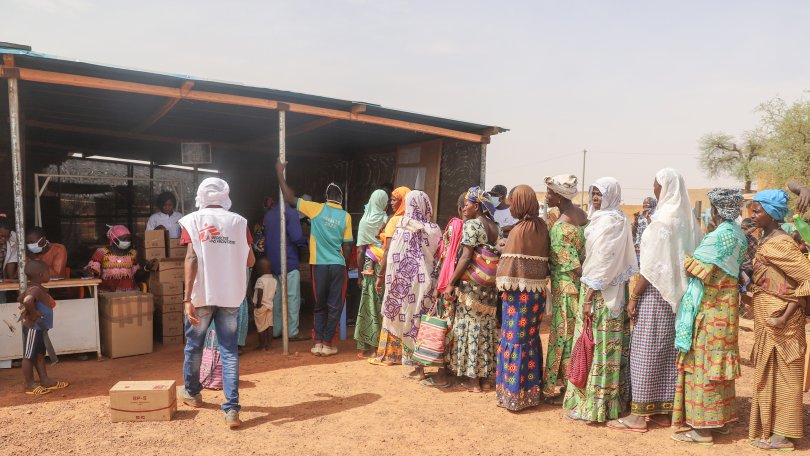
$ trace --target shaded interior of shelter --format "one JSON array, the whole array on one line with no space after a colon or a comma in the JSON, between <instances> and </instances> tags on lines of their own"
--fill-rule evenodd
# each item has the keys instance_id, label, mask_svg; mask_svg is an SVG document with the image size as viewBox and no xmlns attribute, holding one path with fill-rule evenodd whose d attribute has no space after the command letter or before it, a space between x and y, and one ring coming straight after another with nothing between
<instances>
[{"instance_id":1,"label":"shaded interior of shelter","mask_svg":"<svg viewBox=\"0 0 810 456\"><path fill-rule=\"evenodd\" d=\"M156 120L154 116L166 107L167 99L163 97L19 80L19 95L25 215L25 226L34 225L35 174L100 176L110 179L52 178L40 199L43 227L51 240L66 244L74 276L87 262L95 248L106 244L106 225L125 224L135 233L143 232L157 195L168 187L181 188L182 205L186 212L193 210L196 183L211 174L163 167L170 164L179 165L181 142L211 142L214 162L204 168L216 169L230 184L233 210L245 216L253 225L263 217L262 201L268 195L278 199L278 185L273 167L278 155L279 113L273 110L181 99ZM322 202L327 184L333 181L345 189L346 206L356 227L371 192L385 182L395 183L397 148L419 144L438 144L441 152L438 195L433 207L440 225L456 214L456 197L470 186L483 184L486 144L462 141L392 127L286 112L286 143L289 181L298 194L307 193ZM177 87L190 79L65 61L31 58L17 55L16 66L157 85ZM287 101L307 102L316 106L348 110L357 103L289 92L194 80L194 89ZM14 215L7 80L0 78L0 212ZM479 132L486 126L390 110L373 105L364 105L365 112L460 131ZM145 162L129 163L96 160L94 155ZM156 181L121 181L114 177L152 178ZM305 307L311 307L311 293L304 289Z\"/></svg>"}]
</instances>

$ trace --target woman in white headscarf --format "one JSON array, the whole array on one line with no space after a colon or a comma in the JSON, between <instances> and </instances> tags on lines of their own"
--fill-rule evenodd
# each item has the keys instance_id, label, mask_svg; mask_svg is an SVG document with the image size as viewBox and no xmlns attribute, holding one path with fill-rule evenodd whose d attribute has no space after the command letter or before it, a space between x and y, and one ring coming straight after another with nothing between
<instances>
[{"instance_id":1,"label":"woman in white headscarf","mask_svg":"<svg viewBox=\"0 0 810 456\"><path fill-rule=\"evenodd\" d=\"M631 226L620 208L621 198L621 188L617 180L608 176L597 180L590 188L591 202L591 221L585 229L585 258L582 270L580 298L575 314L577 320L575 334L575 340L582 332L585 318L591 318L594 339L593 360L586 386L580 389L568 381L563 407L572 409L565 417L572 420L582 420L592 422L602 422L619 417L625 410L630 391L628 368L630 333L629 321L625 309L625 287L630 277L638 272Z\"/></svg>"},{"instance_id":2,"label":"woman in white headscarf","mask_svg":"<svg viewBox=\"0 0 810 456\"><path fill-rule=\"evenodd\" d=\"M676 383L678 376L676 363L675 332L675 322L677 310L688 284L684 262L688 255L692 255L702 236L696 219L693 214L683 177L673 168L665 168L657 172L654 183L654 193L659 202L650 224L643 233L640 251L640 276L631 293L628 305L628 313L635 321L631 344L630 366L632 389L631 416L608 423L609 427L634 432L647 432L646 418L659 425L668 427L673 409Z\"/></svg>"}]
</instances>

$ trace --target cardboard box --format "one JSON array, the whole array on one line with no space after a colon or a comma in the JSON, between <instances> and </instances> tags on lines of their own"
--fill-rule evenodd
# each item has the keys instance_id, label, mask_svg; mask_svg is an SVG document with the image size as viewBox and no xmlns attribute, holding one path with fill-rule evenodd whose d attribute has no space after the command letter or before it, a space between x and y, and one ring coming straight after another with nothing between
<instances>
[{"instance_id":1,"label":"cardboard box","mask_svg":"<svg viewBox=\"0 0 810 456\"><path fill-rule=\"evenodd\" d=\"M149 353L153 352L153 296L147 293L135 292L120 292L116 293L99 293L100 334L102 354L110 358L116 358Z\"/></svg>"},{"instance_id":2,"label":"cardboard box","mask_svg":"<svg viewBox=\"0 0 810 456\"><path fill-rule=\"evenodd\" d=\"M160 313L182 312L184 311L183 296L182 294L178 295L160 296L156 295L154 299L155 307Z\"/></svg>"},{"instance_id":3,"label":"cardboard box","mask_svg":"<svg viewBox=\"0 0 810 456\"><path fill-rule=\"evenodd\" d=\"M147 230L144 234L144 247L148 249L151 248L163 248L165 252L166 245L167 247L168 232L164 230Z\"/></svg>"},{"instance_id":4,"label":"cardboard box","mask_svg":"<svg viewBox=\"0 0 810 456\"><path fill-rule=\"evenodd\" d=\"M158 269L157 271L153 271L150 280L162 283L178 282L181 283L184 281L184 259L180 258L168 258L159 260Z\"/></svg>"},{"instance_id":5,"label":"cardboard box","mask_svg":"<svg viewBox=\"0 0 810 456\"><path fill-rule=\"evenodd\" d=\"M165 345L180 345L184 343L184 338L181 334L180 336L163 336L162 339L162 344Z\"/></svg>"},{"instance_id":6,"label":"cardboard box","mask_svg":"<svg viewBox=\"0 0 810 456\"><path fill-rule=\"evenodd\" d=\"M187 251L187 246L180 246L180 239L169 239L167 247L167 258L185 258Z\"/></svg>"},{"instance_id":7,"label":"cardboard box","mask_svg":"<svg viewBox=\"0 0 810 456\"><path fill-rule=\"evenodd\" d=\"M177 400L176 383L172 380L164 380L160 381L121 381L115 384L109 391L110 401L111 420L113 423L120 422L145 421L170 421L177 409Z\"/></svg>"},{"instance_id":8,"label":"cardboard box","mask_svg":"<svg viewBox=\"0 0 810 456\"><path fill-rule=\"evenodd\" d=\"M169 296L182 295L184 290L184 286L183 282L170 282L162 283L158 281L154 280L150 280L148 284L149 290L155 297L162 296Z\"/></svg>"},{"instance_id":9,"label":"cardboard box","mask_svg":"<svg viewBox=\"0 0 810 456\"><path fill-rule=\"evenodd\" d=\"M181 336L184 332L184 312L161 312L157 318L159 333L162 337L171 336Z\"/></svg>"},{"instance_id":10,"label":"cardboard box","mask_svg":"<svg viewBox=\"0 0 810 456\"><path fill-rule=\"evenodd\" d=\"M161 247L147 247L144 251L144 258L147 262L153 259L161 259L166 258L166 252L165 248Z\"/></svg>"}]
</instances>

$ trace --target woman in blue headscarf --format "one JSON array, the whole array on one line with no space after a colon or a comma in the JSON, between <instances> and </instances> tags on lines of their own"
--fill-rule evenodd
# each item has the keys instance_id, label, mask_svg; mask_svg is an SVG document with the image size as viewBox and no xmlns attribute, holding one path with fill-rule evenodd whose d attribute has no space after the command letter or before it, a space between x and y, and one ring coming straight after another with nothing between
<instances>
[{"instance_id":1,"label":"woman in blue headscarf","mask_svg":"<svg viewBox=\"0 0 810 456\"><path fill-rule=\"evenodd\" d=\"M753 447L769 450L793 450L793 443L789 440L803 438L802 390L804 353L806 349L804 326L804 312L798 311L804 298L810 295L810 260L802 254L796 242L780 228L780 222L788 213L788 196L783 190L764 190L755 195L752 206L752 219L764 231L754 259L752 283L755 339L751 357L755 367L754 389L749 424L749 437Z\"/></svg>"}]
</instances>

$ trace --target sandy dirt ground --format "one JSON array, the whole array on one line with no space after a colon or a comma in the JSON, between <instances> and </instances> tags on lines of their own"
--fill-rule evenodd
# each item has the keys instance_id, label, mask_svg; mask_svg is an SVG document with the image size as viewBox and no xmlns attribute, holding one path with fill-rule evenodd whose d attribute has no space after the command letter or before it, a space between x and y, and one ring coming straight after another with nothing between
<instances>
[{"instance_id":1,"label":"sandy dirt ground","mask_svg":"<svg viewBox=\"0 0 810 456\"><path fill-rule=\"evenodd\" d=\"M309 354L309 342L292 343L290 356L281 355L279 340L270 353L248 351L241 359L240 388L243 426L237 431L228 430L218 409L223 394L217 391L203 391L206 407L197 410L181 405L173 422L110 423L108 389L119 380L175 379L181 385L182 346L157 347L154 354L113 360L66 360L49 369L53 378L71 381L68 389L35 399L21 393L21 369L0 370L0 455L56 454L207 455L230 454L296 454L319 455L354 454L486 455L539 454L624 455L629 454L684 455L762 454L747 444L747 425L750 406L752 369L747 360L752 341L751 321L742 321L741 352L744 360L743 377L737 382L739 422L734 425L730 435L716 437L713 448L681 444L670 441L671 429L653 426L647 434L633 434L608 429L601 425L574 424L563 419L561 408L545 405L515 414L496 407L493 390L478 395L459 388L440 390L420 386L416 381L403 378L405 367L375 367L356 357L353 340L342 342L339 356L319 359ZM810 435L810 406L805 405L805 433ZM800 453L810 450L807 437L796 444ZM804 404L810 403L810 394L804 394Z\"/></svg>"}]
</instances>

